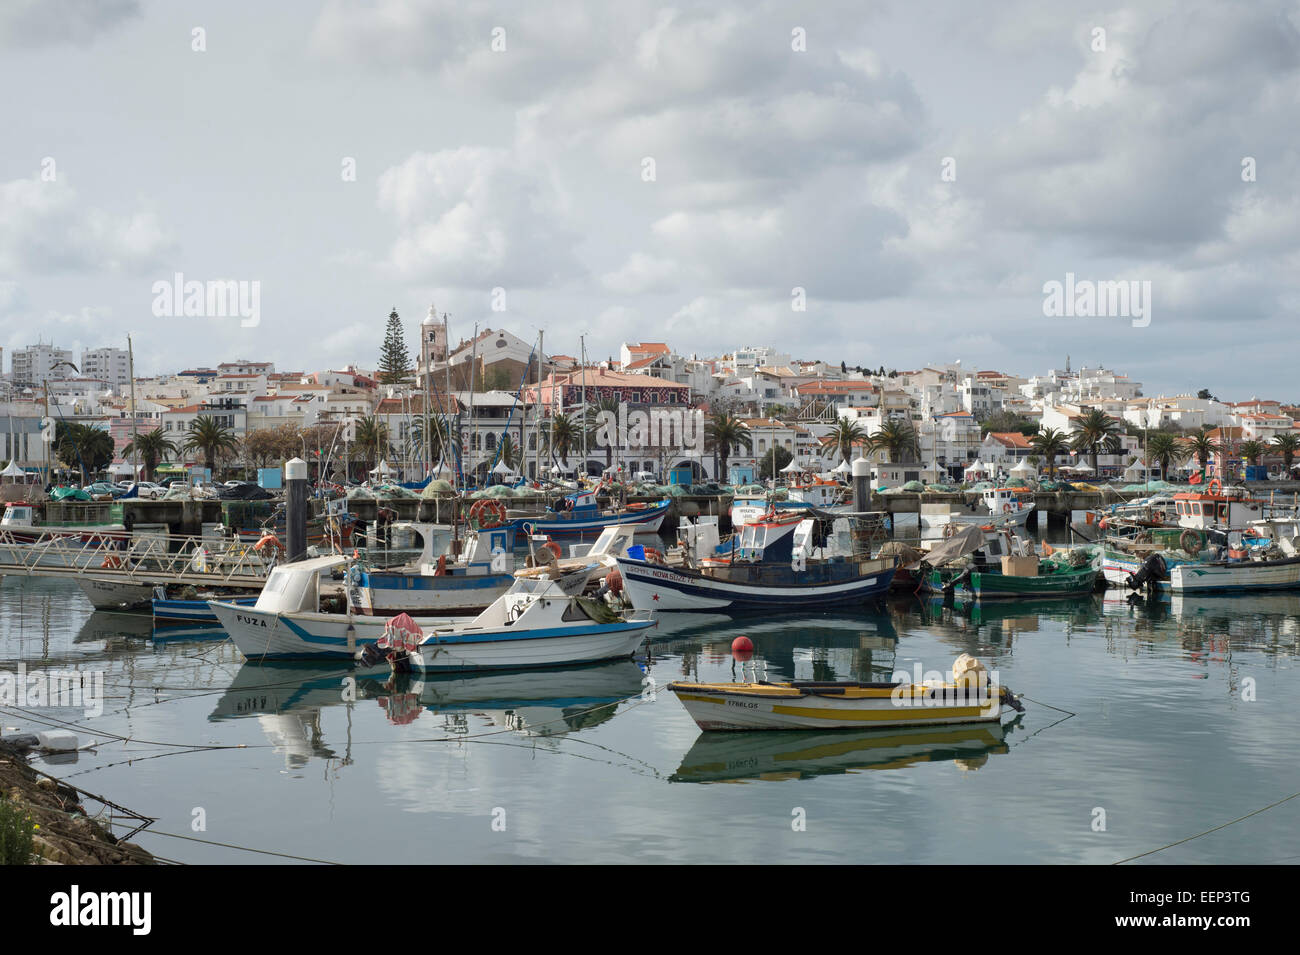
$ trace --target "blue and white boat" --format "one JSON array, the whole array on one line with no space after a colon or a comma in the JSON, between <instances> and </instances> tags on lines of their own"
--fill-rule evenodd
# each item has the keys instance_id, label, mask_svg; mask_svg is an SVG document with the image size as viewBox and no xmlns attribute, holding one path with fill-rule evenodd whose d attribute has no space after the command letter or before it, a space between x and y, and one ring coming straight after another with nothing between
<instances>
[{"instance_id":1,"label":"blue and white boat","mask_svg":"<svg viewBox=\"0 0 1300 955\"><path fill-rule=\"evenodd\" d=\"M617 559L623 588L633 608L648 611L697 611L768 612L815 609L865 603L886 596L896 568L896 557L867 559L852 557L810 559L794 549L794 534L804 519L798 513L771 517L743 527L733 553L725 558L689 556L681 565L623 557Z\"/></svg>"},{"instance_id":2,"label":"blue and white boat","mask_svg":"<svg viewBox=\"0 0 1300 955\"><path fill-rule=\"evenodd\" d=\"M475 618L415 618L414 623L432 642L422 669L444 670L563 665L630 656L653 622L601 614L602 605L566 595L554 580L522 580ZM218 600L209 604L234 643L247 659L335 658L354 659L385 636L389 621L385 617L320 612L320 577L347 563L351 558L335 555L275 567L254 607L245 607Z\"/></svg>"},{"instance_id":3,"label":"blue and white boat","mask_svg":"<svg viewBox=\"0 0 1300 955\"><path fill-rule=\"evenodd\" d=\"M209 600L214 598L189 600L169 599L155 595L152 601L152 610L155 621L161 621L208 624L216 624L219 620L209 605ZM224 595L219 598L237 606L250 607L256 604L259 596L255 595L245 596Z\"/></svg>"},{"instance_id":4,"label":"blue and white boat","mask_svg":"<svg viewBox=\"0 0 1300 955\"><path fill-rule=\"evenodd\" d=\"M556 538L589 538L598 536L606 527L627 524L639 524L637 533L658 533L672 503L669 497L654 503L630 504L623 508L603 510L597 505L597 489L580 491L566 495L557 506L549 508L543 516L513 519L507 526L523 534L544 535Z\"/></svg>"}]
</instances>

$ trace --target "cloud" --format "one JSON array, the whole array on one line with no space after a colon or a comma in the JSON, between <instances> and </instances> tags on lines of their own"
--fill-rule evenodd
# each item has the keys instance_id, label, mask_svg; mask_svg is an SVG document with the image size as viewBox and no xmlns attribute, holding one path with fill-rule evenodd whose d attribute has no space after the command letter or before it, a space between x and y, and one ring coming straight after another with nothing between
<instances>
[{"instance_id":1,"label":"cloud","mask_svg":"<svg viewBox=\"0 0 1300 955\"><path fill-rule=\"evenodd\" d=\"M63 180L47 182L36 179L19 179L0 184L0 268L11 272L60 273L81 271L138 273L159 266L177 246L152 211L115 214L80 203L74 190Z\"/></svg>"},{"instance_id":2,"label":"cloud","mask_svg":"<svg viewBox=\"0 0 1300 955\"><path fill-rule=\"evenodd\" d=\"M583 272L572 251L579 235L570 218L567 199L546 167L521 160L506 149L464 147L435 153L416 153L380 174L378 186L378 206L393 217L400 233L391 248L385 265L397 276L408 281L434 282L449 287L544 286Z\"/></svg>"},{"instance_id":3,"label":"cloud","mask_svg":"<svg viewBox=\"0 0 1300 955\"><path fill-rule=\"evenodd\" d=\"M7 0L0 8L0 48L28 49L67 44L86 46L102 35L139 16L141 11L137 0Z\"/></svg>"}]
</instances>

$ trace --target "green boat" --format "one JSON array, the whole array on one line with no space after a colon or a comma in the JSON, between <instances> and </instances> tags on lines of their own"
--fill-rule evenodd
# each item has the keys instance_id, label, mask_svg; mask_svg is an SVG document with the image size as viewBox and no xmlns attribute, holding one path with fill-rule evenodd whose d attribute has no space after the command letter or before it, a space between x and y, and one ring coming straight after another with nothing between
<instances>
[{"instance_id":1,"label":"green boat","mask_svg":"<svg viewBox=\"0 0 1300 955\"><path fill-rule=\"evenodd\" d=\"M1017 576L993 572L974 572L958 583L954 591L955 598L973 600L1055 598L1085 595L1093 591L1099 571L1091 567L1072 569L1058 569L1052 564L1042 563L1036 576Z\"/></svg>"}]
</instances>

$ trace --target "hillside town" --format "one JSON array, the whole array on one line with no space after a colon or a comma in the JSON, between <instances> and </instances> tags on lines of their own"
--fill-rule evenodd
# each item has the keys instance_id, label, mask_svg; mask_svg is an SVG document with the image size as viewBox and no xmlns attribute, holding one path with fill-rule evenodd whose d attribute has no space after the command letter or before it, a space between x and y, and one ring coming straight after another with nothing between
<instances>
[{"instance_id":1,"label":"hillside town","mask_svg":"<svg viewBox=\"0 0 1300 955\"><path fill-rule=\"evenodd\" d=\"M74 352L45 342L15 350L3 378L0 459L29 472L84 469L117 479L178 477L216 466L207 479L280 464L292 457L331 462L329 478L346 481L375 477L417 481L434 472L477 487L512 476L617 472L663 481L671 469L689 469L692 480L736 483L774 477L783 467L825 473L850 458L865 457L884 484L994 478L1020 463L1102 477L1139 476L1202 466L1190 450L1169 456L1157 434L1183 438L1174 447L1200 447L1207 472L1240 478L1243 464L1276 477L1288 466L1300 431L1300 406L1265 397L1217 398L1207 391L1146 397L1140 382L1100 365L1065 366L1027 375L945 361L912 370L858 367L790 355L770 346L745 346L715 357L700 356L667 342L627 342L603 360L546 352L508 330L486 328L448 348L448 321L432 308L419 326L418 354L409 362L398 312L392 313L380 365L289 370L271 361L244 359L133 377L129 350L107 346ZM595 423L600 412L665 425L601 434ZM92 435L89 441L41 440L49 426ZM1102 435L1080 441L1090 416L1107 422ZM703 423L696 434L678 419L691 416Z\"/></svg>"}]
</instances>

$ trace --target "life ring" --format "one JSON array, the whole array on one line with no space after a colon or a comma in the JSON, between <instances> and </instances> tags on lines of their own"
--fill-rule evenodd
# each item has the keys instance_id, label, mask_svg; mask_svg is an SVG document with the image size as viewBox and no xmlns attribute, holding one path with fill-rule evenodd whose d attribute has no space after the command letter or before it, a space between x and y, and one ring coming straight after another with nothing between
<instances>
[{"instance_id":1,"label":"life ring","mask_svg":"<svg viewBox=\"0 0 1300 955\"><path fill-rule=\"evenodd\" d=\"M1207 486L1207 493L1210 495L1215 495L1221 492L1222 486L1218 478L1213 478Z\"/></svg>"},{"instance_id":2,"label":"life ring","mask_svg":"<svg viewBox=\"0 0 1300 955\"><path fill-rule=\"evenodd\" d=\"M446 576L447 572L446 563L447 565L446 555L444 554L438 557L434 576Z\"/></svg>"},{"instance_id":3,"label":"life ring","mask_svg":"<svg viewBox=\"0 0 1300 955\"><path fill-rule=\"evenodd\" d=\"M106 556L101 564L101 569L121 569L124 565L122 559L116 555L111 554Z\"/></svg>"},{"instance_id":4,"label":"life ring","mask_svg":"<svg viewBox=\"0 0 1300 955\"><path fill-rule=\"evenodd\" d=\"M1003 504L1003 514L1012 514L1012 506L1009 502Z\"/></svg>"},{"instance_id":5,"label":"life ring","mask_svg":"<svg viewBox=\"0 0 1300 955\"><path fill-rule=\"evenodd\" d=\"M277 537L274 534L268 533L262 536L254 546L254 551L262 551L269 548L278 551L283 551L283 546Z\"/></svg>"},{"instance_id":6,"label":"life ring","mask_svg":"<svg viewBox=\"0 0 1300 955\"><path fill-rule=\"evenodd\" d=\"M549 539L542 545L542 549L549 551L553 554L556 560L559 560L562 556L562 551L560 545Z\"/></svg>"},{"instance_id":7,"label":"life ring","mask_svg":"<svg viewBox=\"0 0 1300 955\"><path fill-rule=\"evenodd\" d=\"M1205 539L1201 532L1193 529L1188 529L1181 534L1179 540L1180 547L1186 552L1194 555L1199 554L1204 547Z\"/></svg>"},{"instance_id":8,"label":"life ring","mask_svg":"<svg viewBox=\"0 0 1300 955\"><path fill-rule=\"evenodd\" d=\"M507 513L505 505L499 500L494 498L478 500L470 507L469 517L482 528L487 529L498 527L506 523Z\"/></svg>"}]
</instances>

